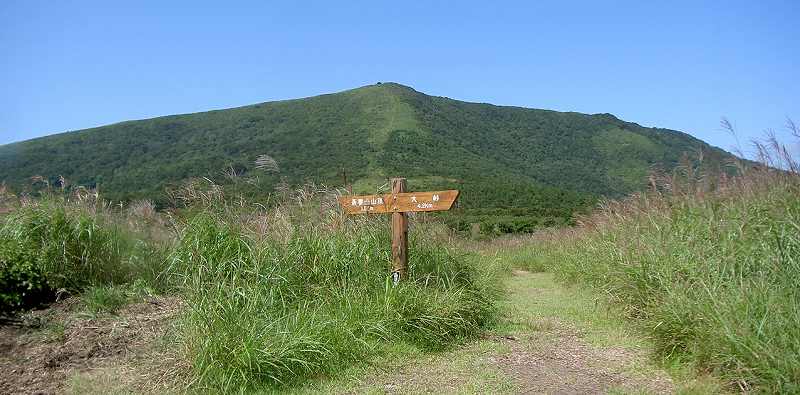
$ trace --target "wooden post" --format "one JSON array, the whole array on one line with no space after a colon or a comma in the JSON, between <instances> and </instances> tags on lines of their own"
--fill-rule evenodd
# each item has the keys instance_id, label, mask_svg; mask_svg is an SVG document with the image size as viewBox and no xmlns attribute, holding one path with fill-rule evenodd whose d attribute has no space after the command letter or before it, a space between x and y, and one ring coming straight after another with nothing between
<instances>
[{"instance_id":1,"label":"wooden post","mask_svg":"<svg viewBox=\"0 0 800 395\"><path fill-rule=\"evenodd\" d=\"M346 170L343 166L341 170L342 171L343 183L344 188L348 191L349 195L352 195L352 185L349 185L348 182Z\"/></svg>"},{"instance_id":2,"label":"wooden post","mask_svg":"<svg viewBox=\"0 0 800 395\"><path fill-rule=\"evenodd\" d=\"M405 192L406 186L406 178L394 178L391 180L392 190L392 216L392 278L395 285L399 282L401 278L405 278L407 270L408 249L407 240L407 220L406 213L398 211L397 200L397 194Z\"/></svg>"}]
</instances>

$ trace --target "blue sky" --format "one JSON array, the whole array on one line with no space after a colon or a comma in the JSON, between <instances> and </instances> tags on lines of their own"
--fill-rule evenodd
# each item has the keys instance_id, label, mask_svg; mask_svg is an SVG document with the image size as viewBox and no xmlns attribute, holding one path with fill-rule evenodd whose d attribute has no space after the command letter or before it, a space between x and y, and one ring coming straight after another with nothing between
<instances>
[{"instance_id":1,"label":"blue sky","mask_svg":"<svg viewBox=\"0 0 800 395\"><path fill-rule=\"evenodd\" d=\"M210 2L4 1L0 4L0 144L132 119L208 110L338 91L381 81L397 81L426 93L470 101L590 113L610 112L627 121L685 131L728 150L735 143L719 126L720 117L730 117L743 139L758 137L769 127L788 140L787 116L799 121L800 63L800 1L542 2L346 2Z\"/></svg>"}]
</instances>

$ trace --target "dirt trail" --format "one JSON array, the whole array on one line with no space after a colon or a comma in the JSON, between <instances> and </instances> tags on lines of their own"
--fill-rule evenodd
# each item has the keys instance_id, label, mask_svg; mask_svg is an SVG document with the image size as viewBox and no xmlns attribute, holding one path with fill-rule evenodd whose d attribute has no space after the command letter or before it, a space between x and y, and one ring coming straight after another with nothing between
<instances>
[{"instance_id":1,"label":"dirt trail","mask_svg":"<svg viewBox=\"0 0 800 395\"><path fill-rule=\"evenodd\" d=\"M670 393L675 391L672 381L666 373L649 366L646 351L641 348L629 334L621 333L625 329L618 327L597 325L580 328L582 319L606 313L596 306L588 306L575 294L578 290L567 290L555 284L550 274L515 272L510 303L516 311L517 324L525 328L510 345L511 352L496 359L502 370L515 379L524 393L599 393L613 390L624 392ZM598 337L595 342L607 344L593 345L587 337Z\"/></svg>"},{"instance_id":2,"label":"dirt trail","mask_svg":"<svg viewBox=\"0 0 800 395\"><path fill-rule=\"evenodd\" d=\"M574 290L565 289L554 282L551 275L516 271L509 284L510 296L506 307L507 313L501 326L494 334L458 350L431 357L423 358L407 365L394 367L394 372L378 374L355 388L342 391L352 393L509 393L585 394L606 393L674 393L676 387L667 373L651 366L641 340L626 332L613 317L605 316L593 301Z\"/></svg>"},{"instance_id":3,"label":"dirt trail","mask_svg":"<svg viewBox=\"0 0 800 395\"><path fill-rule=\"evenodd\" d=\"M575 330L561 324L553 324L552 328L536 337L525 336L519 341L512 342L509 353L489 358L494 362L508 375L514 379L522 393L604 393L614 390L624 392L670 393L674 392L672 381L666 374L648 377L638 376L628 367L636 363L636 351L623 348L609 347L595 347L585 342Z\"/></svg>"},{"instance_id":4,"label":"dirt trail","mask_svg":"<svg viewBox=\"0 0 800 395\"><path fill-rule=\"evenodd\" d=\"M355 373L343 378L331 380L322 379L303 388L294 388L290 392L314 393L526 393L569 394L602 393L674 393L678 387L666 373L652 365L647 358L647 343L625 329L619 318L598 305L590 296L557 284L549 274L515 272L508 282L509 294L499 326L483 338L448 352L429 354L420 353L395 356L369 367L355 368ZM155 298L127 306L113 316L79 317L69 303L58 304L34 317L44 325L34 329L0 325L0 393L139 393L144 392L159 393L175 387L178 361L152 347L163 338L181 303L177 298Z\"/></svg>"}]
</instances>

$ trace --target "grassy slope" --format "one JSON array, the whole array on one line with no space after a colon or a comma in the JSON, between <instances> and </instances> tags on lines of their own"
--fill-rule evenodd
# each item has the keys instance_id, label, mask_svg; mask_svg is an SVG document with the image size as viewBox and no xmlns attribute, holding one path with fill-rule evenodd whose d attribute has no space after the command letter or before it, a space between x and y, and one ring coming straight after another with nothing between
<instances>
[{"instance_id":1,"label":"grassy slope","mask_svg":"<svg viewBox=\"0 0 800 395\"><path fill-rule=\"evenodd\" d=\"M470 103L425 95L399 84L389 83L309 98L265 103L231 109L126 122L0 146L0 179L18 188L29 183L30 176L42 175L55 184L60 174L75 185L98 186L109 200L163 197L164 187L189 177L210 176L219 180L221 171L230 167L247 176L260 176L251 193L265 196L281 177L294 184L308 179L332 185L341 184L341 171L345 169L357 192L371 192L389 176L409 176L411 188L462 188L462 207L472 211L478 221L499 216L533 217L552 224L567 220L576 208L583 207L597 195L620 195L640 187L652 166L673 167L684 152L703 148L706 153L706 162L716 167L727 154L685 134L671 130L645 128L619 120L608 114L590 115ZM263 153L275 157L281 169L279 175L254 171L254 159Z\"/></svg>"}]
</instances>

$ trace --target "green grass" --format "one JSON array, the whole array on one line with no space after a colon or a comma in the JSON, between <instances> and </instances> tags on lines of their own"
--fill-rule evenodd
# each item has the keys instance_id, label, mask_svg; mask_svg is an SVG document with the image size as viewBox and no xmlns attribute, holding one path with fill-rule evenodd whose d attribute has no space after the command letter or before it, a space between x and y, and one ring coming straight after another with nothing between
<instances>
[{"instance_id":1,"label":"green grass","mask_svg":"<svg viewBox=\"0 0 800 395\"><path fill-rule=\"evenodd\" d=\"M122 287L108 286L95 286L87 289L80 295L88 311L94 315L101 313L114 313L121 307L128 303L129 297L128 293Z\"/></svg>"},{"instance_id":2,"label":"green grass","mask_svg":"<svg viewBox=\"0 0 800 395\"><path fill-rule=\"evenodd\" d=\"M495 253L496 257L506 263L511 267L537 273L547 271L551 266L551 262L543 250L538 248L523 247L519 248L505 249Z\"/></svg>"},{"instance_id":3,"label":"green grass","mask_svg":"<svg viewBox=\"0 0 800 395\"><path fill-rule=\"evenodd\" d=\"M407 394L430 393L518 393L518 386L497 366L486 360L487 355L501 354L507 351L502 344L486 340L477 340L450 351L438 353L427 353L406 344L393 345L386 348L384 355L376 358L369 364L359 364L341 372L335 376L309 382L305 385L287 392L298 394L343 393L383 394L387 392Z\"/></svg>"},{"instance_id":4,"label":"green grass","mask_svg":"<svg viewBox=\"0 0 800 395\"><path fill-rule=\"evenodd\" d=\"M800 185L796 175L762 171L734 180L722 189L710 194L700 189L667 196L647 195L608 205L592 217L583 219L584 229L553 233L527 249L540 251L552 271L567 282L582 282L592 285L621 306L655 338L658 353L666 359L686 362L719 376L733 387L783 393L800 391L800 365L796 362L800 351L800 236Z\"/></svg>"},{"instance_id":5,"label":"green grass","mask_svg":"<svg viewBox=\"0 0 800 395\"><path fill-rule=\"evenodd\" d=\"M594 366L600 371L616 371L632 378L645 381L657 376L671 377L676 392L682 394L706 394L723 392L720 383L711 377L699 375L682 365L669 366L665 372L660 361L649 358L654 348L652 340L642 335L639 326L631 326L623 311L608 303L593 289L575 286L565 286L550 273L518 272L504 279L507 295L500 304L500 317L497 325L480 338L455 349L440 353L425 353L404 343L390 345L386 355L378 357L369 364L357 364L332 377L317 378L298 388L290 389L290 393L384 393L388 391L399 393L520 393L527 387L503 370L497 362L512 355L513 351L508 342L497 340L513 336L518 352L533 352L542 347L561 347L559 343L553 343L559 331L572 327L582 335L577 341L584 342L597 351L600 358L586 356L582 363ZM604 357L605 350L626 350L636 356L621 363ZM638 393L621 388L612 393ZM483 258L486 263L494 258Z\"/></svg>"},{"instance_id":6,"label":"green grass","mask_svg":"<svg viewBox=\"0 0 800 395\"><path fill-rule=\"evenodd\" d=\"M76 265L89 261L93 265L59 273L63 276L88 275L72 288L90 317L117 313L126 304L166 290L180 294L186 305L169 342L189 368L188 386L175 389L201 393L338 391L350 388L357 392L384 391L380 379L370 380L376 369L385 371L404 370L416 378L402 387L405 392L431 391L514 393L520 385L486 356L503 356L511 352L509 346L490 337L510 335L532 340L538 335L547 336L554 318L578 327L594 347L647 348L649 343L622 329L618 313L598 309L597 297L577 289L556 287L549 274L517 275L508 280L511 296L504 300L502 282L512 266L541 270L552 256L544 249L519 249L490 257L465 252L453 242L453 233L439 221L412 221L409 277L394 287L389 280L389 227L385 217L349 217L336 210L333 197L310 186L271 208L249 204L235 197L226 201L223 191L215 195L215 185L206 185L207 190L186 190L187 196L201 197L182 210L171 213L177 240L165 244L151 237L164 237L157 217L149 217L145 229L124 212L105 208L93 211L66 201L44 201L14 211L5 226L19 231L17 240L39 240L35 250L20 249L30 255L72 242L84 260L68 261L73 254L54 255ZM101 392L112 384L111 375L77 376L68 384L72 390ZM655 369L646 362L636 361L626 374L646 376ZM168 259L150 260L159 252L161 244L169 247ZM85 236L73 241L73 231ZM108 270L117 277L102 277Z\"/></svg>"},{"instance_id":7,"label":"green grass","mask_svg":"<svg viewBox=\"0 0 800 395\"><path fill-rule=\"evenodd\" d=\"M0 313L6 313L54 300L56 292L77 293L92 285L121 284L137 280L157 284L157 277L163 266L163 252L155 243L149 244L140 238L108 210L100 204L95 205L81 204L54 197L49 197L23 205L17 205L13 211L0 219L0 309Z\"/></svg>"},{"instance_id":8,"label":"green grass","mask_svg":"<svg viewBox=\"0 0 800 395\"><path fill-rule=\"evenodd\" d=\"M229 392L290 387L310 378L334 373L392 351L385 344L403 344L424 352L446 350L475 337L495 322L500 268L480 264L475 257L448 247L450 230L436 222L412 224L408 276L396 287L389 278L390 246L387 217L347 217L337 208L334 198L312 186L286 194L285 199L273 206L250 205L235 195L228 199L216 185L194 183L183 189L185 208L168 214L172 223L143 204L123 210L75 198L49 197L38 201L18 202L2 220L0 251L4 297L12 298L11 310L52 301L57 294L80 297L84 310L79 313L91 317L117 313L125 304L162 292L179 293L187 306L179 322L177 346L193 369L190 391ZM31 298L29 287L39 287L41 298ZM173 227L174 241L164 229Z\"/></svg>"},{"instance_id":9,"label":"green grass","mask_svg":"<svg viewBox=\"0 0 800 395\"><path fill-rule=\"evenodd\" d=\"M213 205L192 215L182 224L178 243L171 257L173 272L177 273L188 308L181 325L183 345L194 370L196 390L216 392L247 391L293 385L310 377L334 373L348 366L382 354L386 342L406 343L428 351L447 349L477 335L494 321L497 273L476 263L472 258L447 248L431 237L441 230L415 226L411 233L408 279L393 287L389 277L389 232L385 218L346 218L336 211L320 213L311 201L298 205L292 204L272 210L225 208ZM267 221L266 232L251 229L246 218Z\"/></svg>"},{"instance_id":10,"label":"green grass","mask_svg":"<svg viewBox=\"0 0 800 395\"><path fill-rule=\"evenodd\" d=\"M109 395L128 395L132 393L130 390L121 385L113 375L100 376L100 378L88 378L81 375L77 375L68 380L66 393L73 394L86 394Z\"/></svg>"},{"instance_id":11,"label":"green grass","mask_svg":"<svg viewBox=\"0 0 800 395\"><path fill-rule=\"evenodd\" d=\"M114 314L122 307L133 302L142 301L148 297L152 297L161 293L152 286L145 280L140 278L130 283L115 285L112 284L91 286L85 289L80 293L80 297L83 304L88 315L93 317L102 314Z\"/></svg>"},{"instance_id":12,"label":"green grass","mask_svg":"<svg viewBox=\"0 0 800 395\"><path fill-rule=\"evenodd\" d=\"M334 384L371 366L392 366L390 359L438 361L440 376L471 369L477 373L460 384L463 391L513 391L514 386L496 371L469 358L472 352L505 352L481 340L465 354L429 354L454 349L493 328L494 333L547 332L550 317L565 319L586 331L586 340L596 346L652 347L629 330L642 330L652 336L654 350L678 375L687 367L717 375L731 387L768 392L796 392L800 376L795 360L800 351L800 294L796 285L800 279L800 190L796 175L764 171L721 183L715 191L672 182L673 194L653 193L607 204L593 216L580 219L581 227L542 232L489 259L465 252L452 244L452 234L438 221L412 222L409 278L394 287L388 279L390 237L386 217L343 217L331 197L308 187L268 206L251 205L237 196L225 201L214 189L184 191L197 201L172 214L175 240L162 240L166 226L151 218L147 226L133 225L131 217L107 207L50 199L18 206L1 219L0 260L4 294L22 297L33 283L52 296L59 287L80 295L90 314L113 313L132 299L166 290L182 294L187 307L179 323L177 344L192 370L191 392L303 391L303 383L330 380ZM510 266L535 272L550 271L565 282L590 285L593 289L554 287L548 274L512 277L513 303L496 327L501 278ZM687 393L719 390L712 381L682 387ZM651 365L633 366L631 374L648 374ZM597 310L608 300L617 307L612 312Z\"/></svg>"}]
</instances>

